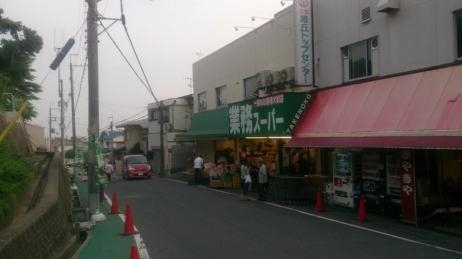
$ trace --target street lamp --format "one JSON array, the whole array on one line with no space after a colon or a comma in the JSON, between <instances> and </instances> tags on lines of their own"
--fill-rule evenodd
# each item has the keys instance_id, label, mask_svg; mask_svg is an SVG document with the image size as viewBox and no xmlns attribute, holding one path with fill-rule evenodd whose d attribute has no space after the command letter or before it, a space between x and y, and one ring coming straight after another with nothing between
<instances>
[{"instance_id":1,"label":"street lamp","mask_svg":"<svg viewBox=\"0 0 462 259\"><path fill-rule=\"evenodd\" d=\"M235 31L238 31L240 29L255 29L255 27L245 26L236 26L234 27Z\"/></svg>"},{"instance_id":2,"label":"street lamp","mask_svg":"<svg viewBox=\"0 0 462 259\"><path fill-rule=\"evenodd\" d=\"M281 6L284 6L285 4L285 2L289 1L293 1L291 0L283 0L280 2Z\"/></svg>"},{"instance_id":3,"label":"street lamp","mask_svg":"<svg viewBox=\"0 0 462 259\"><path fill-rule=\"evenodd\" d=\"M252 16L251 19L252 23L253 22L257 19L267 20L271 20L271 18L264 17Z\"/></svg>"}]
</instances>

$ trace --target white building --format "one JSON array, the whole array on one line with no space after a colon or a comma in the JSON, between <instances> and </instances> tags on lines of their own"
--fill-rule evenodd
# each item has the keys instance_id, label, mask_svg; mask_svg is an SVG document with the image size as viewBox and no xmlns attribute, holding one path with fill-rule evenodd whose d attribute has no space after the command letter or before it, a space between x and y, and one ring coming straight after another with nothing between
<instances>
[{"instance_id":1,"label":"white building","mask_svg":"<svg viewBox=\"0 0 462 259\"><path fill-rule=\"evenodd\" d=\"M161 102L164 117L163 124L164 156L165 160L164 164L167 171L176 168L176 164L172 157L172 153L175 149L175 147L178 143L176 141L176 135L179 133L184 132L189 129L192 111L192 96L190 95L162 100ZM154 171L158 172L160 165L160 131L161 133L159 119L160 113L157 103L150 103L148 106L148 148L152 153L153 165ZM180 158L179 156L178 160L184 160L187 158Z\"/></svg>"}]
</instances>

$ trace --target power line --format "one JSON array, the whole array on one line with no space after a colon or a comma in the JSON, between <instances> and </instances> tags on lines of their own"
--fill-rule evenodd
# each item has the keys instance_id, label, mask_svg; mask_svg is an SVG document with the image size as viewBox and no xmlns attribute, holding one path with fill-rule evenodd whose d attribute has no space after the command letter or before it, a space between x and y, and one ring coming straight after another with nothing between
<instances>
[{"instance_id":1,"label":"power line","mask_svg":"<svg viewBox=\"0 0 462 259\"><path fill-rule=\"evenodd\" d=\"M138 55L131 38L129 34L128 29L126 25L126 21L125 16L123 11L123 7L122 0L120 0L121 12L121 18L122 24L126 33L128 39L131 47L133 51L139 66L143 74L145 80L149 88L148 90L154 99L157 104L159 104L158 100L155 95L154 93L147 77L144 69L141 63Z\"/></svg>"},{"instance_id":2,"label":"power line","mask_svg":"<svg viewBox=\"0 0 462 259\"><path fill-rule=\"evenodd\" d=\"M141 114L146 112L146 110L144 110L142 111L137 113L126 118L119 121L114 122L114 124L118 123L116 124L120 123L133 119L135 117L140 115ZM146 116L147 116L147 114L143 115Z\"/></svg>"},{"instance_id":3,"label":"power line","mask_svg":"<svg viewBox=\"0 0 462 259\"><path fill-rule=\"evenodd\" d=\"M113 43L126 62L135 74L136 76L147 90L148 90L149 93L150 91L148 87L141 77L138 74L127 58L118 45L110 34L107 29L104 25L100 19L99 18L99 22L104 29L105 32Z\"/></svg>"},{"instance_id":4,"label":"power line","mask_svg":"<svg viewBox=\"0 0 462 259\"><path fill-rule=\"evenodd\" d=\"M75 105L75 110L77 109L79 101L80 95L82 88L84 78L86 69L87 66L86 66L88 59L88 55L86 55L83 67L83 69L80 81L79 89L76 102Z\"/></svg>"}]
</instances>

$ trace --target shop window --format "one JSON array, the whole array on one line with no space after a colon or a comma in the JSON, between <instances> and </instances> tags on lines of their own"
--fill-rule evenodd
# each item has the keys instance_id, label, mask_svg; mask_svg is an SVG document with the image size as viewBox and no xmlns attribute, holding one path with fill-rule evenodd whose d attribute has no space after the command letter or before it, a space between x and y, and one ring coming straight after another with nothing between
<instances>
[{"instance_id":1,"label":"shop window","mask_svg":"<svg viewBox=\"0 0 462 259\"><path fill-rule=\"evenodd\" d=\"M216 88L216 106L218 107L226 105L226 86L223 86Z\"/></svg>"},{"instance_id":2,"label":"shop window","mask_svg":"<svg viewBox=\"0 0 462 259\"><path fill-rule=\"evenodd\" d=\"M456 37L457 43L456 41L457 47L457 58L462 58L462 9L461 9L454 12L455 21L456 29Z\"/></svg>"},{"instance_id":3,"label":"shop window","mask_svg":"<svg viewBox=\"0 0 462 259\"><path fill-rule=\"evenodd\" d=\"M344 81L347 81L365 78L371 76L378 74L378 38L375 37L371 39L365 40L342 48L343 66L344 77Z\"/></svg>"},{"instance_id":4,"label":"shop window","mask_svg":"<svg viewBox=\"0 0 462 259\"><path fill-rule=\"evenodd\" d=\"M206 96L206 92L203 92L198 94L198 109L199 111L203 111L207 109L207 103Z\"/></svg>"}]
</instances>

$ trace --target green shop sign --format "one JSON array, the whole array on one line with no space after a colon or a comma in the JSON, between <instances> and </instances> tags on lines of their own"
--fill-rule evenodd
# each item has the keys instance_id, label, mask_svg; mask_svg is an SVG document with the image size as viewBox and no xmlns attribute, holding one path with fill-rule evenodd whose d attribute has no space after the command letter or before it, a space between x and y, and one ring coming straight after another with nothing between
<instances>
[{"instance_id":1,"label":"green shop sign","mask_svg":"<svg viewBox=\"0 0 462 259\"><path fill-rule=\"evenodd\" d=\"M228 105L229 123L229 135L239 137L258 137L281 136L290 136L296 124L301 117L301 115L310 102L312 97L311 94L303 93L283 93L275 95L269 96L262 98L234 103Z\"/></svg>"}]
</instances>

